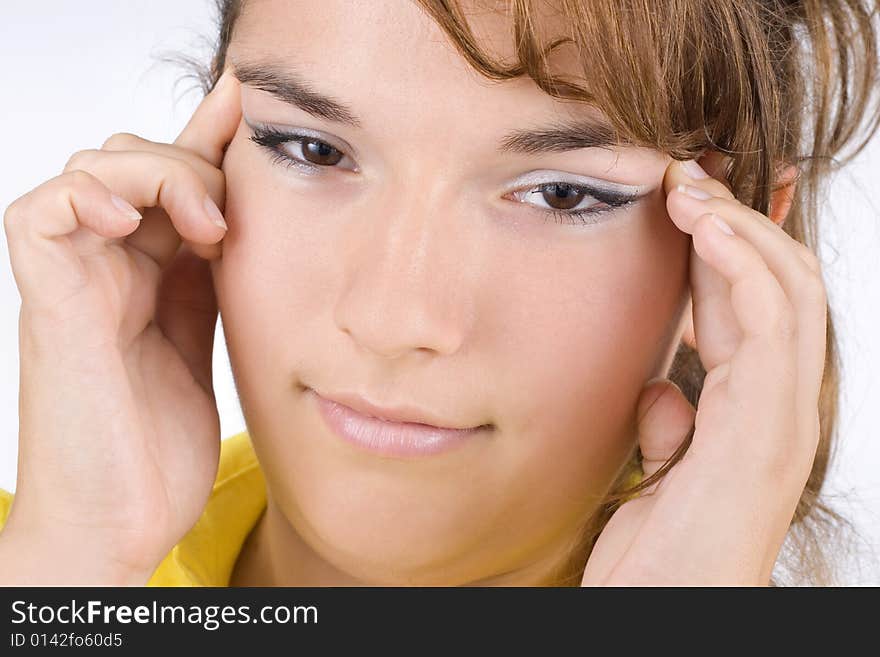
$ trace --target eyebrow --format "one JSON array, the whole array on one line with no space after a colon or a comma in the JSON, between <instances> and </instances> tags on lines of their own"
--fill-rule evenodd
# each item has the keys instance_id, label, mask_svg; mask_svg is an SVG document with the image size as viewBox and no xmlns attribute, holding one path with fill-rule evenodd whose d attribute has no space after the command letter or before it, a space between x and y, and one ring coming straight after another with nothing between
<instances>
[{"instance_id":1,"label":"eyebrow","mask_svg":"<svg viewBox=\"0 0 880 657\"><path fill-rule=\"evenodd\" d=\"M320 119L361 128L362 122L351 109L341 102L317 90L300 74L274 63L239 62L233 64L235 75L239 82L269 93L279 100L296 107Z\"/></svg>"},{"instance_id":2,"label":"eyebrow","mask_svg":"<svg viewBox=\"0 0 880 657\"><path fill-rule=\"evenodd\" d=\"M320 91L299 72L274 62L252 62L240 61L233 64L235 75L241 83L266 92L283 102L298 108L316 118L361 129L363 122L348 105ZM625 144L610 124L603 120L591 118L580 118L550 124L535 128L514 130L503 135L496 149L501 153L532 155L547 153L556 153L589 148L606 148Z\"/></svg>"},{"instance_id":3,"label":"eyebrow","mask_svg":"<svg viewBox=\"0 0 880 657\"><path fill-rule=\"evenodd\" d=\"M606 122L594 119L586 118L550 125L546 127L529 130L516 130L508 133L500 140L499 151L523 154L557 153L588 148L606 148L624 144L618 138L615 130Z\"/></svg>"}]
</instances>

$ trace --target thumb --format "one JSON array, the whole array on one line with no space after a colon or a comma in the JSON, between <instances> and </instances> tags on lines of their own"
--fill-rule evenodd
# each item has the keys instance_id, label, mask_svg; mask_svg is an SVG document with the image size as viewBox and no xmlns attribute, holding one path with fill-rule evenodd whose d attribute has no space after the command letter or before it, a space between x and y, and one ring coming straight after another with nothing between
<instances>
[{"instance_id":1,"label":"thumb","mask_svg":"<svg viewBox=\"0 0 880 657\"><path fill-rule=\"evenodd\" d=\"M659 469L671 457L686 438L694 424L696 411L679 387L671 380L663 378L655 378L646 383L640 396L637 408L639 445L643 460L642 465L644 477L648 477ZM645 492L653 492L654 485Z\"/></svg>"}]
</instances>

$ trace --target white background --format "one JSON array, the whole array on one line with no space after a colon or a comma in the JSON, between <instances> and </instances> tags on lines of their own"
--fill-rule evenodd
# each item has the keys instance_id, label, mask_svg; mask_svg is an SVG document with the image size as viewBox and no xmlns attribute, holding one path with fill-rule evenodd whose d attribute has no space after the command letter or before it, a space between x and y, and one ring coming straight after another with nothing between
<instances>
[{"instance_id":1,"label":"white background","mask_svg":"<svg viewBox=\"0 0 880 657\"><path fill-rule=\"evenodd\" d=\"M5 4L0 31L0 123L3 133L0 160L0 213L17 197L60 172L69 156L78 149L98 148L109 134L125 130L155 141L172 142L201 97L190 79L174 87L183 70L155 58L167 50L207 57L206 39L214 40L212 4L209 0L128 0L124 2L89 0L33 0ZM849 516L866 539L857 562L846 566L843 584L880 584L880 442L876 428L880 425L880 345L880 264L880 137L875 137L867 151L834 179L821 219L826 280L841 340L844 378L840 424L841 446L826 489L834 498L834 505ZM0 379L0 488L15 490L18 419L18 313L20 298L10 269L5 234L0 242L0 359L4 374ZM229 367L221 325L218 321L214 366L223 437L245 429Z\"/></svg>"}]
</instances>

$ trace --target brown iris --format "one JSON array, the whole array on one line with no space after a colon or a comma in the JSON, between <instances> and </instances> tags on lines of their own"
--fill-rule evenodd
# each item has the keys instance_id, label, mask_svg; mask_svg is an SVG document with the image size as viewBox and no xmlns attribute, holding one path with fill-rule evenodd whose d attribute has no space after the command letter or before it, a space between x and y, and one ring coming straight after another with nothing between
<instances>
[{"instance_id":1,"label":"brown iris","mask_svg":"<svg viewBox=\"0 0 880 657\"><path fill-rule=\"evenodd\" d=\"M301 143L302 152L305 160L316 165L327 166L331 166L336 164L343 158L343 153L326 143L316 139L303 139Z\"/></svg>"},{"instance_id":2,"label":"brown iris","mask_svg":"<svg viewBox=\"0 0 880 657\"><path fill-rule=\"evenodd\" d=\"M543 199L554 209L561 210L568 210L575 207L586 197L585 193L581 191L576 187L566 183L556 183L542 186L541 191ZM559 206L553 204L559 202Z\"/></svg>"}]
</instances>

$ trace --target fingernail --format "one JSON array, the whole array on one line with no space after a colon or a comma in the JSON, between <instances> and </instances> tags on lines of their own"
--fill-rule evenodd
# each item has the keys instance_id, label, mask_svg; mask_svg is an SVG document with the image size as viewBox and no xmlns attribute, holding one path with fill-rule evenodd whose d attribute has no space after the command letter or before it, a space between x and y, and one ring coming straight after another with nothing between
<instances>
[{"instance_id":1,"label":"fingernail","mask_svg":"<svg viewBox=\"0 0 880 657\"><path fill-rule=\"evenodd\" d=\"M716 214L712 213L711 218L722 232L728 235L734 235L734 232L728 224Z\"/></svg>"},{"instance_id":2,"label":"fingernail","mask_svg":"<svg viewBox=\"0 0 880 657\"><path fill-rule=\"evenodd\" d=\"M137 222L141 220L142 216L135 208L122 198L114 194L111 194L111 201L118 210L130 220Z\"/></svg>"},{"instance_id":3,"label":"fingernail","mask_svg":"<svg viewBox=\"0 0 880 657\"><path fill-rule=\"evenodd\" d=\"M204 207L211 222L225 230L228 228L226 223L219 209L210 197L209 195L206 195L204 201Z\"/></svg>"},{"instance_id":4,"label":"fingernail","mask_svg":"<svg viewBox=\"0 0 880 657\"><path fill-rule=\"evenodd\" d=\"M682 167L690 178L694 179L705 179L709 177L706 171L694 160L688 160L686 161L682 161Z\"/></svg>"},{"instance_id":5,"label":"fingernail","mask_svg":"<svg viewBox=\"0 0 880 657\"><path fill-rule=\"evenodd\" d=\"M676 189L678 191L698 200L706 200L712 198L711 194L701 189L687 185L679 184Z\"/></svg>"}]
</instances>

